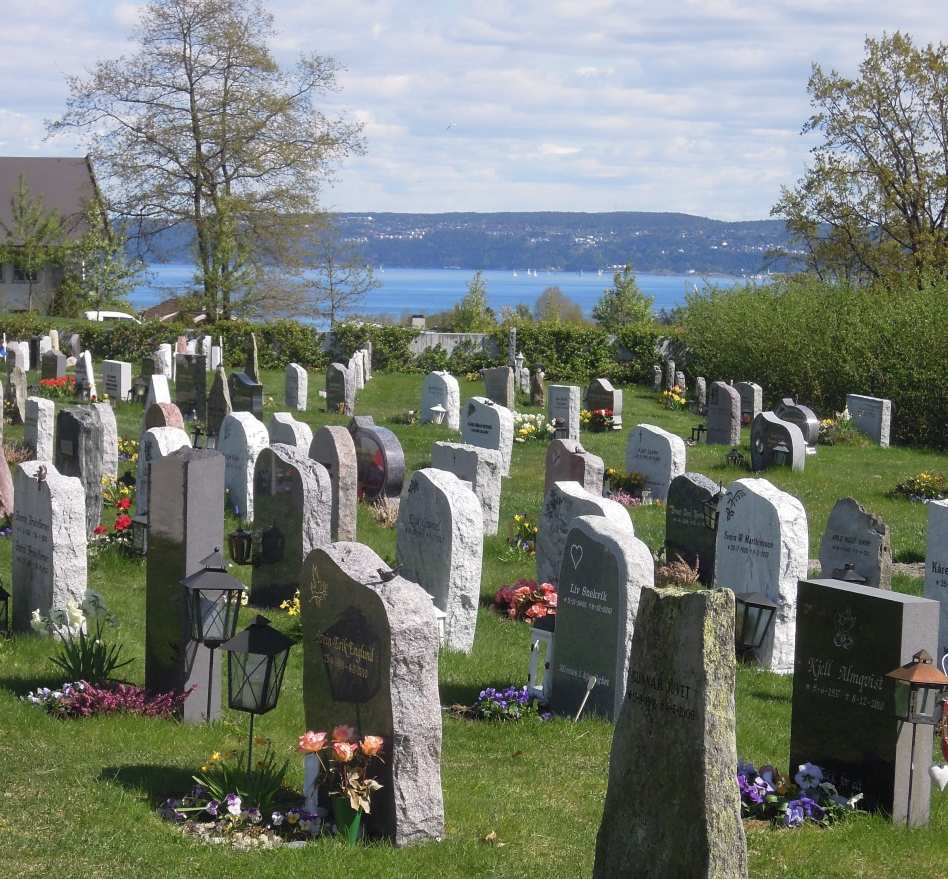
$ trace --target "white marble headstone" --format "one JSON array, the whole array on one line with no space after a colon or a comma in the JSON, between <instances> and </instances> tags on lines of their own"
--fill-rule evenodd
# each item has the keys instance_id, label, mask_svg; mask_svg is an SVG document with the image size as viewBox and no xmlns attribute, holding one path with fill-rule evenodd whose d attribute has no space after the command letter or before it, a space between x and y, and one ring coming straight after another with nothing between
<instances>
[{"instance_id":1,"label":"white marble headstone","mask_svg":"<svg viewBox=\"0 0 948 879\"><path fill-rule=\"evenodd\" d=\"M480 447L499 450L503 469L501 474L509 477L513 442L513 414L509 409L484 397L471 397L466 405L464 418L462 424L462 442Z\"/></svg>"},{"instance_id":2,"label":"white marble headstone","mask_svg":"<svg viewBox=\"0 0 948 879\"><path fill-rule=\"evenodd\" d=\"M435 417L431 407L439 405L446 409L442 423L454 430L460 430L460 393L457 379L448 372L436 371L426 375L423 385L420 412L420 422L425 423L432 422Z\"/></svg>"},{"instance_id":3,"label":"white marble headstone","mask_svg":"<svg viewBox=\"0 0 948 879\"><path fill-rule=\"evenodd\" d=\"M217 444L217 450L224 454L226 462L225 485L229 493L230 503L246 521L253 522L253 479L257 456L270 444L267 428L251 412L232 412L223 419Z\"/></svg>"},{"instance_id":4,"label":"white marble headstone","mask_svg":"<svg viewBox=\"0 0 948 879\"><path fill-rule=\"evenodd\" d=\"M671 481L686 471L686 447L682 438L659 427L647 424L638 424L631 432L627 443L626 454L626 471L641 473L645 478L645 487L651 491L654 500L665 502Z\"/></svg>"}]
</instances>

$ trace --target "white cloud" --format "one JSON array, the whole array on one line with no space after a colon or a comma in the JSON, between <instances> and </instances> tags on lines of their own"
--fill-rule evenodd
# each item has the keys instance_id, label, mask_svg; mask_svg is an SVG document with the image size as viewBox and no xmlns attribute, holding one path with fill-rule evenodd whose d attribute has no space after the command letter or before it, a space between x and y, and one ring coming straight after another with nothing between
<instances>
[{"instance_id":1,"label":"white cloud","mask_svg":"<svg viewBox=\"0 0 948 879\"><path fill-rule=\"evenodd\" d=\"M902 28L922 43L948 40L941 0L923 0L891 8L872 0L685 0L661 5L649 0L487 0L463 7L434 0L400 3L395 0L269 0L278 32L272 47L280 62L291 63L298 52L315 50L336 58L347 68L340 76L342 92L325 99L327 110L347 112L363 122L369 154L343 163L325 197L327 207L346 210L674 210L728 218L766 216L782 185L793 183L804 167L812 140L798 135L810 109L805 89L811 62L852 72L862 56L864 36ZM67 93L63 78L130 49L125 40L142 4L138 0L7 0L0 42L0 90L0 148L5 154L82 152L79 141L43 142L43 120L61 114Z\"/></svg>"}]
</instances>

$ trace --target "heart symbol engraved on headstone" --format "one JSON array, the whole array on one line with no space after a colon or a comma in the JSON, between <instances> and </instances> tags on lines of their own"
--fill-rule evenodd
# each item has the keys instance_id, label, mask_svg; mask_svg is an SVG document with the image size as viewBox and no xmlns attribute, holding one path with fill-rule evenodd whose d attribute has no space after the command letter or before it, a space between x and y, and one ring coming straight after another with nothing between
<instances>
[{"instance_id":1,"label":"heart symbol engraved on headstone","mask_svg":"<svg viewBox=\"0 0 948 879\"><path fill-rule=\"evenodd\" d=\"M576 544L572 544L569 551L571 560L575 570L577 569L582 560L583 554L583 547Z\"/></svg>"},{"instance_id":2,"label":"heart symbol engraved on headstone","mask_svg":"<svg viewBox=\"0 0 948 879\"><path fill-rule=\"evenodd\" d=\"M932 764L929 769L930 778L938 785L940 791L944 791L948 783L948 764Z\"/></svg>"}]
</instances>

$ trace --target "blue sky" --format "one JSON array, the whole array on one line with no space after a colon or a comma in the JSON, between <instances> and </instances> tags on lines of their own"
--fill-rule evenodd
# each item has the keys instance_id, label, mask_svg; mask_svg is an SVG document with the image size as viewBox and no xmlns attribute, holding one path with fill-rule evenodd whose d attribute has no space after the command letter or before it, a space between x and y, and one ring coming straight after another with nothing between
<instances>
[{"instance_id":1,"label":"blue sky","mask_svg":"<svg viewBox=\"0 0 948 879\"><path fill-rule=\"evenodd\" d=\"M853 74L862 56L864 36L901 29L920 42L948 41L944 0L723 0L625 0L422 2L386 0L270 0L279 36L272 47L280 60L289 64L302 49L333 56L346 67L340 78L342 93L328 102L364 122L367 156L345 161L323 200L328 209L357 211L548 210L670 210L731 219L765 218L784 184L791 183L802 173L812 141L799 135L809 110L805 87L812 61ZM4 0L5 21L0 38L0 155L81 155L81 144L64 138L45 142L43 120L60 114L66 95L65 76L130 48L125 39L138 11L134 3L99 0Z\"/></svg>"}]
</instances>

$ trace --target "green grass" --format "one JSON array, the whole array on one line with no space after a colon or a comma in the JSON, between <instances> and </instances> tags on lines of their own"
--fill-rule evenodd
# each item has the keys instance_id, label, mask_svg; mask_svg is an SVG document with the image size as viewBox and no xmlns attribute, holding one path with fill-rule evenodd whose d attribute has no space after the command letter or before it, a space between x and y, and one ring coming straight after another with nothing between
<instances>
[{"instance_id":1,"label":"green grass","mask_svg":"<svg viewBox=\"0 0 948 879\"><path fill-rule=\"evenodd\" d=\"M29 689L55 680L50 643L30 636L0 643L0 868L9 876L230 877L237 875L367 877L580 877L590 875L606 783L612 726L597 719L492 726L445 717L442 767L446 817L446 840L399 852L384 844L351 850L326 839L301 850L250 854L193 843L155 815L154 802L188 787L190 774L212 750L241 746L247 718L228 711L211 727L186 727L173 722L118 717L58 722L17 698ZM909 874L948 876L948 809L935 792L932 828L911 832L870 816L833 829L783 832L754 828L748 832L752 875L756 877L902 877ZM896 558L919 558L925 551L925 508L885 497L898 479L928 468L944 468L945 458L921 450L825 448L807 462L806 473L773 472L767 477L802 500L809 514L811 557L817 557L820 533L836 499L851 494L891 524ZM469 703L483 685L525 681L529 629L481 608L473 653L441 656L441 703ZM788 759L791 680L752 669L740 669L737 693L738 749L740 755L785 766ZM144 566L133 560L105 556L90 567L90 586L102 592L121 621L117 634L135 660L128 677L143 680ZM358 410L393 428L403 442L408 470L427 465L432 441L452 438L446 427L389 425L388 417L419 405L421 376L377 375L359 397ZM626 388L625 432L582 436L585 444L612 466L622 467L627 433L638 422L654 423L688 437L695 416L661 410L649 391ZM537 512L541 500L545 446L515 446L511 478L503 483L502 530L516 511ZM287 757L303 728L300 647L292 652L280 705L257 725ZM502 584L533 573L533 563L500 563L504 533L485 541L482 593L486 599ZM724 448L689 448L689 467L726 483L742 474L723 467ZM367 508L359 508L359 537L386 558L394 556L394 532L375 525ZM664 517L660 507L634 509L635 532L655 550L663 541ZM311 411L301 415L314 426L347 421L320 411L321 376L311 375ZM137 437L142 410L123 404L116 407L121 434ZM282 408L282 372L263 375L269 393L265 414ZM0 573L9 578L10 541L0 541ZM919 581L899 576L895 587L918 593ZM292 781L302 782L302 761L292 757ZM493 830L504 845L495 847L481 842ZM269 616L286 629L291 623L280 611ZM480 387L462 381L462 400ZM685 754L680 773L693 771Z\"/></svg>"}]
</instances>

